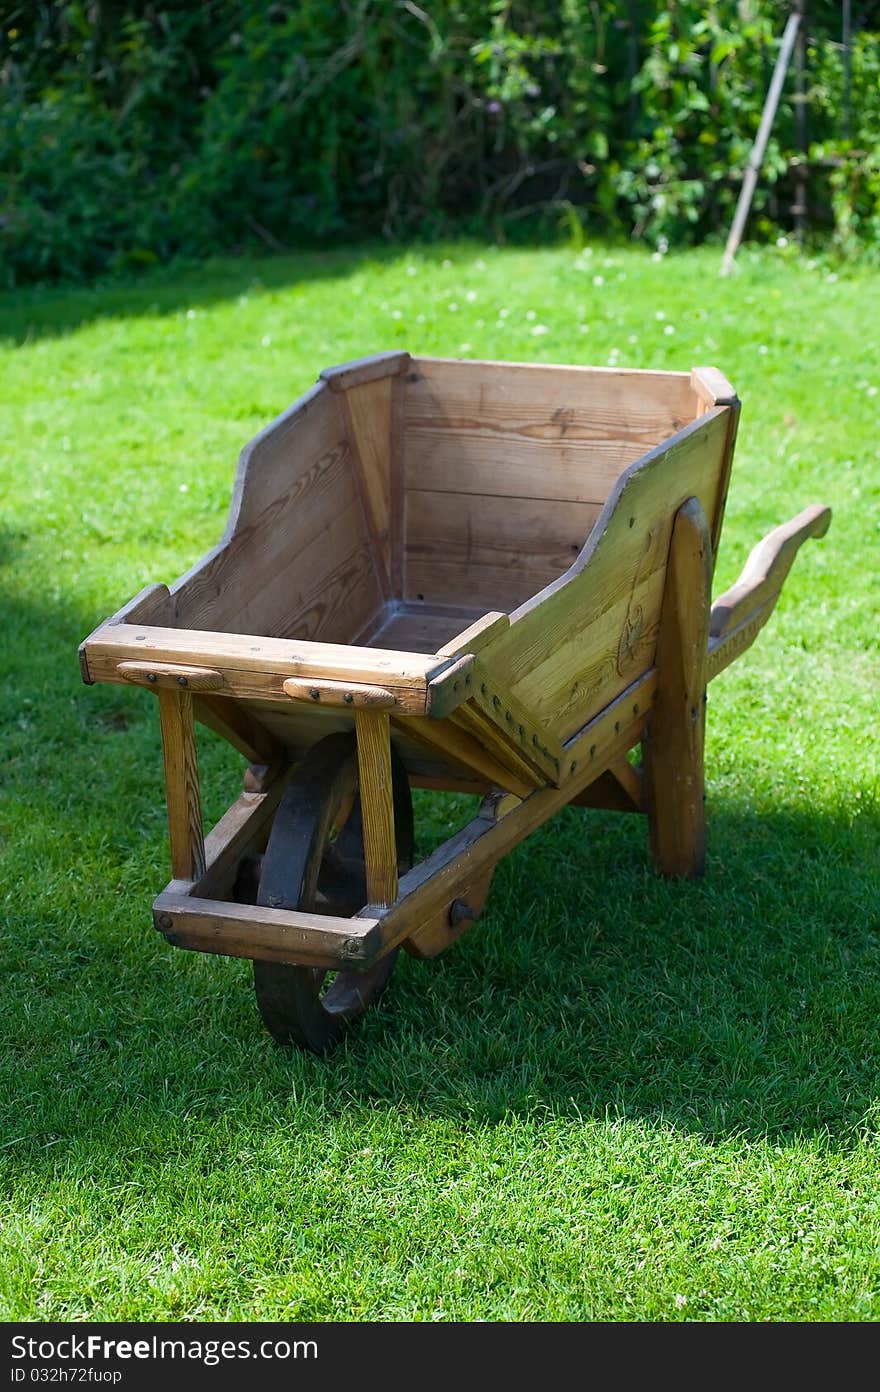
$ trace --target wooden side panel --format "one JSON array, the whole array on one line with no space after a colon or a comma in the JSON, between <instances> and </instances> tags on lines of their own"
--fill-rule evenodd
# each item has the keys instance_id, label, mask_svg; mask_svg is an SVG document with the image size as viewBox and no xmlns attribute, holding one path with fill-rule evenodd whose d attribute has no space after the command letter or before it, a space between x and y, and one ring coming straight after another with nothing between
<instances>
[{"instance_id":1,"label":"wooden side panel","mask_svg":"<svg viewBox=\"0 0 880 1392\"><path fill-rule=\"evenodd\" d=\"M718 407L687 427L670 444L657 450L623 476L608 501L586 547L570 573L527 602L511 616L511 627L486 651L485 660L555 735L567 739L652 664L659 625L665 572L674 514L687 497L696 497L710 520L717 514L728 435L728 410Z\"/></svg>"},{"instance_id":2,"label":"wooden side panel","mask_svg":"<svg viewBox=\"0 0 880 1392\"><path fill-rule=\"evenodd\" d=\"M472 603L490 603L497 595L513 608L563 573L579 554L601 510L597 503L564 502L535 498L486 498L471 493L410 489L407 496L407 598L442 603L467 597Z\"/></svg>"},{"instance_id":3,"label":"wooden side panel","mask_svg":"<svg viewBox=\"0 0 880 1392\"><path fill-rule=\"evenodd\" d=\"M416 360L407 380L405 411L405 598L437 603L471 603L511 609L565 572L582 549L609 492L625 468L694 417L695 402L687 374L639 373L531 365Z\"/></svg>"},{"instance_id":4,"label":"wooden side panel","mask_svg":"<svg viewBox=\"0 0 880 1392\"><path fill-rule=\"evenodd\" d=\"M339 397L321 384L248 444L241 457L229 523L221 544L172 586L173 624L183 628L340 642L348 641L382 602L374 555Z\"/></svg>"},{"instance_id":5,"label":"wooden side panel","mask_svg":"<svg viewBox=\"0 0 880 1392\"><path fill-rule=\"evenodd\" d=\"M626 372L622 370L416 359L408 378L405 414L407 449L405 487L475 493L484 496L540 498L601 504L624 468L693 419L695 403L687 373Z\"/></svg>"}]
</instances>

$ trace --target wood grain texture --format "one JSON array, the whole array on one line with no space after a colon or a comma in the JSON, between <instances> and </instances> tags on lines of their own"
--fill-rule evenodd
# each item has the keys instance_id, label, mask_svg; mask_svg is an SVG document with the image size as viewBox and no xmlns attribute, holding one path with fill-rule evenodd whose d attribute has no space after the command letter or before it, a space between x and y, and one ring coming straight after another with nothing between
<instances>
[{"instance_id":1,"label":"wood grain texture","mask_svg":"<svg viewBox=\"0 0 880 1392\"><path fill-rule=\"evenodd\" d=\"M534 780L517 775L504 763L499 763L484 746L478 737L456 726L451 720L433 721L394 714L394 727L404 731L413 742L428 749L442 766L460 775L463 771L486 781L491 786L502 788L519 796L526 796L534 786Z\"/></svg>"},{"instance_id":2,"label":"wood grain texture","mask_svg":"<svg viewBox=\"0 0 880 1392\"><path fill-rule=\"evenodd\" d=\"M302 398L245 447L241 457L226 531L218 546L176 581L170 590L171 622L184 628L347 641L381 602L381 592L374 573L373 548L359 492L352 451L340 399L322 385Z\"/></svg>"},{"instance_id":3,"label":"wood grain texture","mask_svg":"<svg viewBox=\"0 0 880 1392\"><path fill-rule=\"evenodd\" d=\"M379 943L378 922L365 916L357 920L249 905L242 905L166 892L153 901L154 924L172 945L194 950L267 961L284 962L330 969L343 965L355 967L374 955Z\"/></svg>"},{"instance_id":4,"label":"wood grain texture","mask_svg":"<svg viewBox=\"0 0 880 1392\"><path fill-rule=\"evenodd\" d=\"M689 499L678 509L673 526L656 654L657 692L644 746L646 797L653 859L658 872L672 877L695 877L703 873L705 854L704 759L705 706L711 569L711 539L705 514L697 499Z\"/></svg>"},{"instance_id":5,"label":"wood grain texture","mask_svg":"<svg viewBox=\"0 0 880 1392\"><path fill-rule=\"evenodd\" d=\"M622 469L694 418L694 404L688 374L639 372L569 367L415 359L408 377L406 409L407 458L405 488L480 494L601 504Z\"/></svg>"},{"instance_id":6,"label":"wood grain texture","mask_svg":"<svg viewBox=\"0 0 880 1392\"><path fill-rule=\"evenodd\" d=\"M510 630L492 646L492 660L499 677L563 740L605 706L642 671L651 665L662 603L664 573L674 514L687 497L696 496L708 517L714 517L727 437L729 408L720 407L708 413L626 471L613 490L585 547L566 575L530 599L511 615Z\"/></svg>"},{"instance_id":7,"label":"wood grain texture","mask_svg":"<svg viewBox=\"0 0 880 1392\"><path fill-rule=\"evenodd\" d=\"M325 680L317 681L291 677L284 682L283 689L287 697L313 705L318 703L338 707L358 709L389 709L397 704L393 693L382 687L341 681L335 682Z\"/></svg>"},{"instance_id":8,"label":"wood grain texture","mask_svg":"<svg viewBox=\"0 0 880 1392\"><path fill-rule=\"evenodd\" d=\"M394 350L370 355L321 370L320 380L328 385L333 392L342 392L391 376L396 376L407 371L411 361L409 353L403 350Z\"/></svg>"},{"instance_id":9,"label":"wood grain texture","mask_svg":"<svg viewBox=\"0 0 880 1392\"><path fill-rule=\"evenodd\" d=\"M119 682L118 665L124 661L182 662L221 670L225 694L250 700L284 701L283 682L292 677L355 681L389 689L403 708L416 712L425 711L428 681L449 660L427 655L299 640L284 640L259 636L122 625L102 627L88 642L89 663L96 679Z\"/></svg>"},{"instance_id":10,"label":"wood grain texture","mask_svg":"<svg viewBox=\"0 0 880 1392\"><path fill-rule=\"evenodd\" d=\"M157 692L163 748L166 798L172 869L174 879L190 881L198 879L204 872L206 862L201 810L199 778L193 719L192 695L187 691L160 688Z\"/></svg>"},{"instance_id":11,"label":"wood grain texture","mask_svg":"<svg viewBox=\"0 0 880 1392\"><path fill-rule=\"evenodd\" d=\"M435 603L472 603L476 585L484 594L485 572L491 572L496 609L514 608L524 595L531 594L562 574L579 554L600 512L599 504L553 501L410 489L407 494L406 566L406 598Z\"/></svg>"},{"instance_id":12,"label":"wood grain texture","mask_svg":"<svg viewBox=\"0 0 880 1392\"><path fill-rule=\"evenodd\" d=\"M775 528L753 548L742 571L735 584L712 604L709 631L713 637L719 637L748 620L753 613L770 602L775 603L800 547L807 539L823 537L830 526L831 509L814 503L789 521Z\"/></svg>"},{"instance_id":13,"label":"wood grain texture","mask_svg":"<svg viewBox=\"0 0 880 1392\"><path fill-rule=\"evenodd\" d=\"M216 691L223 687L223 674L214 669L181 664L162 664L137 661L127 661L119 664L118 671L122 679L141 686L171 688L182 688L197 692Z\"/></svg>"},{"instance_id":14,"label":"wood grain texture","mask_svg":"<svg viewBox=\"0 0 880 1392\"><path fill-rule=\"evenodd\" d=\"M510 621L507 613L490 610L435 650L438 656L447 656L451 657L469 653L476 654L488 646L503 632L509 628Z\"/></svg>"},{"instance_id":15,"label":"wood grain texture","mask_svg":"<svg viewBox=\"0 0 880 1392\"><path fill-rule=\"evenodd\" d=\"M341 394L365 516L380 574L383 593L387 598L392 596L390 477L392 378L386 377L347 390Z\"/></svg>"},{"instance_id":16,"label":"wood grain texture","mask_svg":"<svg viewBox=\"0 0 880 1392\"><path fill-rule=\"evenodd\" d=\"M397 854L394 816L389 716L386 711L356 710L355 719L368 903L384 907L391 904L397 896L398 880Z\"/></svg>"}]
</instances>

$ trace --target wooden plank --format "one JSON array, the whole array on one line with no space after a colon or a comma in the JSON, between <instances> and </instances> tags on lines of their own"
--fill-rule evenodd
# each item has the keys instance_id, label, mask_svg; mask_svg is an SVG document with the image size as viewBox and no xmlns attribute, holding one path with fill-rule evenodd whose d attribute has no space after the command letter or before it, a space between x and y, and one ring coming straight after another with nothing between
<instances>
[{"instance_id":1,"label":"wooden plank","mask_svg":"<svg viewBox=\"0 0 880 1392\"><path fill-rule=\"evenodd\" d=\"M652 661L663 591L662 581L674 513L689 496L697 497L708 517L714 517L728 429L728 408L717 408L682 430L676 438L644 458L622 476L608 500L590 538L568 575L545 589L512 614L509 632L498 639L492 650L493 671L563 740L606 704Z\"/></svg>"},{"instance_id":2,"label":"wooden plank","mask_svg":"<svg viewBox=\"0 0 880 1392\"><path fill-rule=\"evenodd\" d=\"M280 637L347 644L382 603L382 593L377 580L372 545L365 528L360 502L355 500L336 514L332 523L299 551L288 542L287 554L272 573L264 573L262 588L253 592L246 603L221 627L232 632L261 632Z\"/></svg>"},{"instance_id":3,"label":"wooden plank","mask_svg":"<svg viewBox=\"0 0 880 1392\"><path fill-rule=\"evenodd\" d=\"M739 399L735 390L727 378L714 366L700 366L692 369L690 379L691 388L697 399L699 407L697 414L703 414L708 410L720 405L739 405Z\"/></svg>"},{"instance_id":4,"label":"wooden plank","mask_svg":"<svg viewBox=\"0 0 880 1392\"><path fill-rule=\"evenodd\" d=\"M188 663L218 669L224 677L224 694L246 699L284 701L283 681L292 677L354 681L381 686L391 691L401 708L418 713L425 710L428 680L448 661L435 656L296 640L284 640L259 636L122 625L100 628L87 644L88 659L94 680L119 681L118 664L126 660Z\"/></svg>"},{"instance_id":5,"label":"wooden plank","mask_svg":"<svg viewBox=\"0 0 880 1392\"><path fill-rule=\"evenodd\" d=\"M383 906L391 904L397 896L398 882L397 856L394 814L389 715L383 711L357 709L355 717L368 903Z\"/></svg>"},{"instance_id":6,"label":"wooden plank","mask_svg":"<svg viewBox=\"0 0 880 1392\"><path fill-rule=\"evenodd\" d=\"M406 414L407 449L406 488L601 504L623 469L693 419L694 407L688 375L568 367L415 359L408 380Z\"/></svg>"},{"instance_id":7,"label":"wooden plank","mask_svg":"<svg viewBox=\"0 0 880 1392\"><path fill-rule=\"evenodd\" d=\"M400 375L393 377L392 386L390 422L389 471L389 528L390 574L392 597L402 598L404 591L405 486L404 482L405 432L405 403L407 387L407 376Z\"/></svg>"},{"instance_id":8,"label":"wooden plank","mask_svg":"<svg viewBox=\"0 0 880 1392\"><path fill-rule=\"evenodd\" d=\"M107 626L130 622L145 621L149 617L167 617L169 590L165 584L151 583L144 587L116 613L104 620L79 644L78 655L82 679L85 684L94 684L88 666L87 649L89 643L99 631Z\"/></svg>"},{"instance_id":9,"label":"wooden plank","mask_svg":"<svg viewBox=\"0 0 880 1392\"><path fill-rule=\"evenodd\" d=\"M281 634L305 623L308 637L348 640L366 616L365 610L379 602L378 587L367 582L373 555L358 493L345 421L339 400L323 386L299 402L251 442L241 456L228 525L220 544L175 582L170 591L171 621L179 627ZM321 601L322 590L332 588L341 602Z\"/></svg>"},{"instance_id":10,"label":"wooden plank","mask_svg":"<svg viewBox=\"0 0 880 1392\"><path fill-rule=\"evenodd\" d=\"M473 598L473 582L484 568L503 577L500 589L493 590L506 600L508 594L519 595L525 586L532 593L565 572L580 552L601 510L598 503L546 501L538 498L492 497L466 493L409 489L407 496L406 564L407 568L406 598L421 595L428 600L459 604Z\"/></svg>"},{"instance_id":11,"label":"wooden plank","mask_svg":"<svg viewBox=\"0 0 880 1392\"><path fill-rule=\"evenodd\" d=\"M285 681L283 688L286 695L292 699L306 702L360 709L389 709L397 704L393 693L382 687L348 682L292 678Z\"/></svg>"},{"instance_id":12,"label":"wooden plank","mask_svg":"<svg viewBox=\"0 0 880 1392\"><path fill-rule=\"evenodd\" d=\"M455 720L483 740L500 763L539 783L549 782L558 783L562 776L562 747L560 742L514 694L496 679L491 662L474 659L469 656L458 660L451 672L462 672L458 681L453 683L452 701L458 696ZM433 717L437 712L444 713L443 708L435 702L434 689L448 677L445 673L429 684L428 713Z\"/></svg>"},{"instance_id":13,"label":"wooden plank","mask_svg":"<svg viewBox=\"0 0 880 1392\"><path fill-rule=\"evenodd\" d=\"M657 694L644 746L644 766L652 853L657 870L670 877L697 877L703 872L705 856L704 743L709 607L711 584L711 540L705 515L698 501L691 498L678 509L673 528L656 656L658 677Z\"/></svg>"},{"instance_id":14,"label":"wooden plank","mask_svg":"<svg viewBox=\"0 0 880 1392\"><path fill-rule=\"evenodd\" d=\"M490 786L496 786L525 797L534 787L534 780L519 777L491 756L478 740L448 720L440 722L395 714L394 727L402 730L413 740L427 748L444 764L456 770L463 770L487 781Z\"/></svg>"},{"instance_id":15,"label":"wooden plank","mask_svg":"<svg viewBox=\"0 0 880 1392\"><path fill-rule=\"evenodd\" d=\"M119 674L124 680L140 686L188 689L195 692L204 692L220 689L223 685L223 675L215 669L181 664L161 663L151 663L139 661L126 661L118 665Z\"/></svg>"},{"instance_id":16,"label":"wooden plank","mask_svg":"<svg viewBox=\"0 0 880 1392\"><path fill-rule=\"evenodd\" d=\"M469 653L475 654L491 643L503 632L509 628L510 623L509 614L496 611L491 611L482 616L436 650L438 657L443 656L453 657Z\"/></svg>"},{"instance_id":17,"label":"wooden plank","mask_svg":"<svg viewBox=\"0 0 880 1392\"><path fill-rule=\"evenodd\" d=\"M373 383L385 377L398 375L407 371L411 361L409 353L403 350L393 350L367 356L321 370L320 380L328 385L333 392L344 392L368 383Z\"/></svg>"},{"instance_id":18,"label":"wooden plank","mask_svg":"<svg viewBox=\"0 0 880 1392\"><path fill-rule=\"evenodd\" d=\"M330 969L342 965L356 968L374 956L380 942L376 918L361 916L357 920L231 903L167 892L158 896L153 905L154 924L172 946L258 960L292 963Z\"/></svg>"},{"instance_id":19,"label":"wooden plank","mask_svg":"<svg viewBox=\"0 0 880 1392\"><path fill-rule=\"evenodd\" d=\"M161 688L157 691L163 747L166 797L172 872L175 879L195 880L204 872L206 862L202 823L198 769L193 720L192 695L187 691Z\"/></svg>"},{"instance_id":20,"label":"wooden plank","mask_svg":"<svg viewBox=\"0 0 880 1392\"><path fill-rule=\"evenodd\" d=\"M358 477L360 493L381 579L381 587L386 598L392 596L390 517L390 471L392 378L387 377L347 389L341 396L353 452L353 461Z\"/></svg>"},{"instance_id":21,"label":"wooden plank","mask_svg":"<svg viewBox=\"0 0 880 1392\"><path fill-rule=\"evenodd\" d=\"M429 716L433 719L441 719L456 709L473 694L475 679L475 658L468 653L460 657L452 659L444 670L429 682L426 709Z\"/></svg>"},{"instance_id":22,"label":"wooden plank","mask_svg":"<svg viewBox=\"0 0 880 1392\"><path fill-rule=\"evenodd\" d=\"M472 736L500 767L504 768L529 787L540 786L558 779L559 771L555 770L551 773L533 759L520 744L516 742L479 708L470 702L456 709L448 719L452 725Z\"/></svg>"},{"instance_id":23,"label":"wooden plank","mask_svg":"<svg viewBox=\"0 0 880 1392\"><path fill-rule=\"evenodd\" d=\"M466 593L460 563L445 560L441 555L431 560L427 555L421 558L406 554L406 593L411 601L424 602L427 606L458 605L467 597L476 609L489 610L508 609L512 612L528 601L546 581L530 570L519 571L512 565L472 567L468 573Z\"/></svg>"}]
</instances>

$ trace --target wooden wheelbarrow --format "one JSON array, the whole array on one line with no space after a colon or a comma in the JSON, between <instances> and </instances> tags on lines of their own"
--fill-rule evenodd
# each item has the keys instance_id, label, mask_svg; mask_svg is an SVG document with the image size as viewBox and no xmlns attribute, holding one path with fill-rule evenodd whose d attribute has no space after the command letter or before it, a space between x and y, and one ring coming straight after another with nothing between
<instances>
[{"instance_id":1,"label":"wooden wheelbarrow","mask_svg":"<svg viewBox=\"0 0 880 1392\"><path fill-rule=\"evenodd\" d=\"M154 925L175 946L253 959L258 1006L273 1037L322 1053L384 989L400 946L421 959L444 952L480 914L497 861L565 804L645 812L655 866L663 875L698 876L704 863L703 752L706 684L752 643L771 613L800 543L827 531L830 509L812 506L759 542L735 587L710 606L710 592L739 415L736 393L715 368L679 373L419 359L394 351L326 370L314 388L249 444L241 456L228 528L219 544L171 587L154 583L93 632L80 648L83 680L134 684L157 692L162 733L173 878L154 903ZM203 835L194 721L224 736L249 761L243 792L207 836ZM414 865L411 785L481 794L477 816L419 865Z\"/></svg>"}]
</instances>

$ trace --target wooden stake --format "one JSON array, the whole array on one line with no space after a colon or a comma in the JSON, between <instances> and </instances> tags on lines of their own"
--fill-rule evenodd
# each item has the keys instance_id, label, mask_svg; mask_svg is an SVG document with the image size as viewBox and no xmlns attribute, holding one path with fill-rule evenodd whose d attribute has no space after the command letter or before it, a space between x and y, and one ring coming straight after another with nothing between
<instances>
[{"instance_id":1,"label":"wooden stake","mask_svg":"<svg viewBox=\"0 0 880 1392\"><path fill-rule=\"evenodd\" d=\"M801 15L796 12L789 16L769 88L757 135L750 154L733 221L726 245L720 270L722 276L728 275L732 269L735 255L743 234L789 63L800 24Z\"/></svg>"},{"instance_id":2,"label":"wooden stake","mask_svg":"<svg viewBox=\"0 0 880 1392\"><path fill-rule=\"evenodd\" d=\"M204 874L206 863L200 799L200 791L193 717L193 698L189 691L160 688L157 690L163 746L167 808L173 878L180 880L196 880Z\"/></svg>"},{"instance_id":3,"label":"wooden stake","mask_svg":"<svg viewBox=\"0 0 880 1392\"><path fill-rule=\"evenodd\" d=\"M355 711L368 904L387 907L395 901L398 891L397 853L394 820L389 714L385 711L359 708Z\"/></svg>"},{"instance_id":4,"label":"wooden stake","mask_svg":"<svg viewBox=\"0 0 880 1392\"><path fill-rule=\"evenodd\" d=\"M711 574L711 545L706 517L698 501L691 498L678 509L673 527L656 655L658 682L655 704L645 744L646 791L652 853L657 870L666 876L695 877L702 873L705 858L704 753L705 702Z\"/></svg>"}]
</instances>

